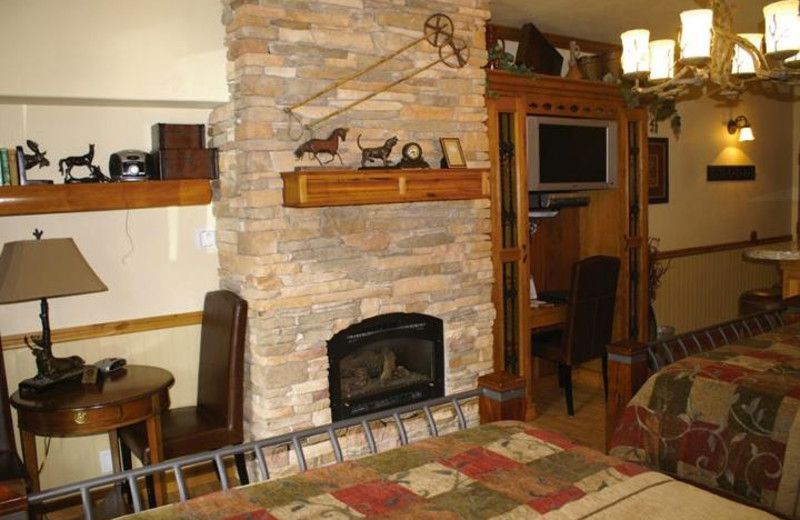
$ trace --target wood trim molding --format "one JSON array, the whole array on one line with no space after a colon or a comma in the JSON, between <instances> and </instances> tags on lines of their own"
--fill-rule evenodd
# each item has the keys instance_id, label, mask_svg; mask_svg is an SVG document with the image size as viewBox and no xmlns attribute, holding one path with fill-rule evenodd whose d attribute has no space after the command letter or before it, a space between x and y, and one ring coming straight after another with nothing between
<instances>
[{"instance_id":1,"label":"wood trim molding","mask_svg":"<svg viewBox=\"0 0 800 520\"><path fill-rule=\"evenodd\" d=\"M191 312L130 320L126 320L59 329L51 331L51 338L53 343L57 343L107 337L126 334L201 324L202 320L202 311ZM3 350L26 348L24 341L25 336L39 335L40 331L29 333L3 336L2 346Z\"/></svg>"},{"instance_id":2,"label":"wood trim molding","mask_svg":"<svg viewBox=\"0 0 800 520\"><path fill-rule=\"evenodd\" d=\"M698 255L758 246L763 245L787 242L791 242L793 238L792 235L781 235L779 236L751 240L688 248L660 252L655 256L657 261Z\"/></svg>"}]
</instances>

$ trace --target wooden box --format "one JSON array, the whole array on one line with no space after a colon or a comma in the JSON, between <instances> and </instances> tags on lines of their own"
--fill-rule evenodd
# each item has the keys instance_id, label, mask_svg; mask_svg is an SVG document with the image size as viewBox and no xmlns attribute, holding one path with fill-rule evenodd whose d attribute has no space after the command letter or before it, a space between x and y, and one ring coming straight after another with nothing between
<instances>
[{"instance_id":1,"label":"wooden box","mask_svg":"<svg viewBox=\"0 0 800 520\"><path fill-rule=\"evenodd\" d=\"M209 149L172 149L160 150L155 153L160 179L165 180L198 179L218 179L218 153L216 148Z\"/></svg>"},{"instance_id":2,"label":"wooden box","mask_svg":"<svg viewBox=\"0 0 800 520\"><path fill-rule=\"evenodd\" d=\"M201 124L175 124L157 123L152 126L152 149L154 152L160 150L187 149L205 149L205 125Z\"/></svg>"}]
</instances>

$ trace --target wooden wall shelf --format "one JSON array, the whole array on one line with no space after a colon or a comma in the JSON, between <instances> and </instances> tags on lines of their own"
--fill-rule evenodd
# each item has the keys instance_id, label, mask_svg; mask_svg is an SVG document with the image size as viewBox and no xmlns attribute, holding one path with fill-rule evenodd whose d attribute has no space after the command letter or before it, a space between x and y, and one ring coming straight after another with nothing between
<instances>
[{"instance_id":1,"label":"wooden wall shelf","mask_svg":"<svg viewBox=\"0 0 800 520\"><path fill-rule=\"evenodd\" d=\"M33 185L6 187L0 187L0 216L94 211L208 204L211 200L211 188L210 181L205 179L191 180L76 184Z\"/></svg>"},{"instance_id":2,"label":"wooden wall shelf","mask_svg":"<svg viewBox=\"0 0 800 520\"><path fill-rule=\"evenodd\" d=\"M485 169L371 170L338 170L282 172L284 191L284 207L316 207L356 205L489 198L489 170Z\"/></svg>"}]
</instances>

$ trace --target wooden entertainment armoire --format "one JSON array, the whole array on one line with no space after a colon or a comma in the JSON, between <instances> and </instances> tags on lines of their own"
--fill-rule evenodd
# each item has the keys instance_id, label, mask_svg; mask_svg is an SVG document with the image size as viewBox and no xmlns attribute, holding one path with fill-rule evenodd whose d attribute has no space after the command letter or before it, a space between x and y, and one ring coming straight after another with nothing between
<instances>
[{"instance_id":1,"label":"wooden entertainment armoire","mask_svg":"<svg viewBox=\"0 0 800 520\"><path fill-rule=\"evenodd\" d=\"M566 306L530 308L529 277L533 276L537 292L568 289L572 264L581 258L599 254L620 257L621 267L616 303L613 340L630 339L646 340L648 308L647 141L647 114L644 109L627 109L619 86L595 81L573 80L542 75L532 78L497 70L489 70L487 92L490 143L493 257L495 282L493 297L497 311L494 334L494 369L524 376L527 382L528 419L535 417L534 389L541 363L534 363L531 353L531 330L555 326L564 320ZM529 219L529 199L527 182L526 115L593 118L618 121L619 145L618 180L616 189L591 190L572 194L590 199L585 206L561 208L555 217Z\"/></svg>"}]
</instances>

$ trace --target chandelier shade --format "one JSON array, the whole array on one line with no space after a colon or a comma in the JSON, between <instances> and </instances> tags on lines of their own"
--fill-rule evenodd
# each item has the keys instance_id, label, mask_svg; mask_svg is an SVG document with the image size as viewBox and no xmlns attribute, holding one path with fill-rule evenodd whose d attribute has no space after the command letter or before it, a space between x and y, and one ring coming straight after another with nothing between
<instances>
[{"instance_id":1,"label":"chandelier shade","mask_svg":"<svg viewBox=\"0 0 800 520\"><path fill-rule=\"evenodd\" d=\"M671 40L650 40L650 30L636 29L621 33L623 76L636 81L632 91L638 94L652 94L659 98L675 99L693 86L715 85L724 96L737 96L746 89L749 81L766 81L794 86L800 85L800 0L780 0L763 7L765 33L732 33L733 11L724 0L709 0L709 8L688 10L680 13L681 26L677 45Z\"/></svg>"}]
</instances>

